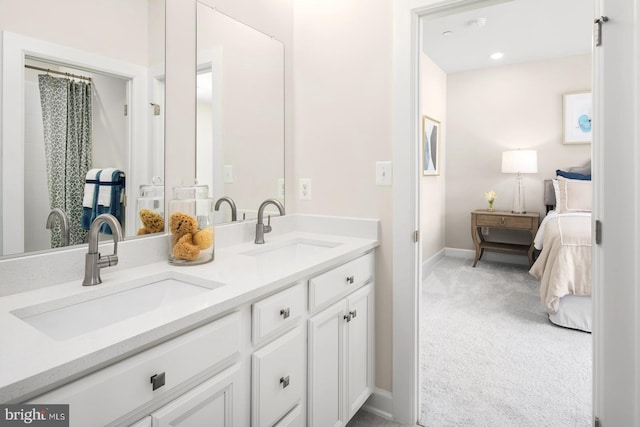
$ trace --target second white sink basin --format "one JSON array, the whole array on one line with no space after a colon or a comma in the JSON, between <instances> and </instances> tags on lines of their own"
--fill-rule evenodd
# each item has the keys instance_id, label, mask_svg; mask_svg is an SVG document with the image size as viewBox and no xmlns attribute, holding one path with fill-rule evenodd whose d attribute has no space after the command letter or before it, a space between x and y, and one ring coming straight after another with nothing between
<instances>
[{"instance_id":1,"label":"second white sink basin","mask_svg":"<svg viewBox=\"0 0 640 427\"><path fill-rule=\"evenodd\" d=\"M204 280L170 272L162 275L155 275L145 279L127 283L114 290L106 289L112 293L105 294L98 288L95 292L67 298L20 309L11 313L55 340L66 340L162 307L177 301L212 290L223 284Z\"/></svg>"},{"instance_id":2,"label":"second white sink basin","mask_svg":"<svg viewBox=\"0 0 640 427\"><path fill-rule=\"evenodd\" d=\"M299 238L271 244L269 243L242 253L244 255L258 257L262 260L293 262L320 254L330 249L342 244L337 242Z\"/></svg>"}]
</instances>

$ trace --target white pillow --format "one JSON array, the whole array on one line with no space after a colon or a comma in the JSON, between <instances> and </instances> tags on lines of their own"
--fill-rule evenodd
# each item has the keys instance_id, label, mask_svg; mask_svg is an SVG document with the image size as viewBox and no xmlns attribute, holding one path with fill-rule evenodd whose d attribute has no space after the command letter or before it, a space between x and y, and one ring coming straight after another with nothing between
<instances>
[{"instance_id":1,"label":"white pillow","mask_svg":"<svg viewBox=\"0 0 640 427\"><path fill-rule=\"evenodd\" d=\"M560 195L559 184L557 179L553 179L552 182L554 190L554 194L555 198L556 210L560 199Z\"/></svg>"},{"instance_id":2,"label":"white pillow","mask_svg":"<svg viewBox=\"0 0 640 427\"><path fill-rule=\"evenodd\" d=\"M559 213L578 212L591 212L592 208L592 181L588 180L577 180L567 179L563 177L557 177L558 187L558 191L556 203L556 209Z\"/></svg>"}]
</instances>

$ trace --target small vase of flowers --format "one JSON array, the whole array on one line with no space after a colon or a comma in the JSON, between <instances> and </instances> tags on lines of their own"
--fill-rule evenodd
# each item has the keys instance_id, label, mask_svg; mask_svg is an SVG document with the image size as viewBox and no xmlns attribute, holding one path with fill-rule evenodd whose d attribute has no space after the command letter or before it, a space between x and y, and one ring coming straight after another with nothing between
<instances>
[{"instance_id":1,"label":"small vase of flowers","mask_svg":"<svg viewBox=\"0 0 640 427\"><path fill-rule=\"evenodd\" d=\"M486 210L490 211L494 211L494 209L493 205L495 200L497 196L495 192L496 191L491 190L491 191L485 193L485 197L489 204L489 208Z\"/></svg>"}]
</instances>

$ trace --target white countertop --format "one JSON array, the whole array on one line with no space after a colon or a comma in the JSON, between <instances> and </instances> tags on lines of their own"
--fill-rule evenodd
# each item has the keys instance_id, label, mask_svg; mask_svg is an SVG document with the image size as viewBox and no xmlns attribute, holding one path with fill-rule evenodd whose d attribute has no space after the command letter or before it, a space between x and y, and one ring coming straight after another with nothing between
<instances>
[{"instance_id":1,"label":"white countertop","mask_svg":"<svg viewBox=\"0 0 640 427\"><path fill-rule=\"evenodd\" d=\"M143 350L209 321L230 310L354 258L378 246L379 221L342 218L291 215L289 219L279 218L281 233L276 232L265 235L266 244L260 247L276 246L292 239L307 239L336 242L340 244L303 259L275 263L241 253L259 247L246 239L251 222L227 227L223 233L218 233L223 227L216 227L217 236L214 262L192 266L172 266L166 260L124 269L102 268L102 284L90 287L81 286L81 276L72 281L0 297L0 326L3 336L0 354L0 402L16 403L35 396ZM64 340L54 340L11 313L40 303L45 306L55 300L72 298L86 299L90 293L104 294L133 281L164 272L173 272L201 279L223 283L220 287L157 308L153 310L76 337ZM278 226L278 221L274 221L274 232Z\"/></svg>"}]
</instances>

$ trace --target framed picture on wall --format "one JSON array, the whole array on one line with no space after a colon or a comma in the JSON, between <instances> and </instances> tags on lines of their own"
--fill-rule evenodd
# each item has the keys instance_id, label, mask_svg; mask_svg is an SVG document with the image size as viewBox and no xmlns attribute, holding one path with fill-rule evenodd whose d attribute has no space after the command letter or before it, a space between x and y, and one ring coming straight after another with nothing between
<instances>
[{"instance_id":1,"label":"framed picture on wall","mask_svg":"<svg viewBox=\"0 0 640 427\"><path fill-rule=\"evenodd\" d=\"M563 94L563 144L586 144L592 142L592 95L590 91L574 92Z\"/></svg>"},{"instance_id":2,"label":"framed picture on wall","mask_svg":"<svg viewBox=\"0 0 640 427\"><path fill-rule=\"evenodd\" d=\"M423 174L424 176L439 175L439 151L440 129L440 122L425 115L422 119L422 127L423 131L422 144L422 152Z\"/></svg>"}]
</instances>

